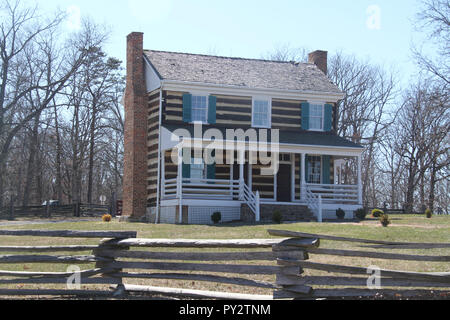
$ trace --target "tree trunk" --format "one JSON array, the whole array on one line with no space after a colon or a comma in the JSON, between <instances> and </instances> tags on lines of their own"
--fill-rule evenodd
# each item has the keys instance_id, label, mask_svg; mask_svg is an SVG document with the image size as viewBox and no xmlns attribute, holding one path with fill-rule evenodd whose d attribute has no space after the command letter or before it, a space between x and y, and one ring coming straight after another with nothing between
<instances>
[{"instance_id":1,"label":"tree trunk","mask_svg":"<svg viewBox=\"0 0 450 320\"><path fill-rule=\"evenodd\" d=\"M95 143L95 139L96 117L96 111L95 102L94 105L92 109L92 116L90 130L90 141L89 160L88 179L88 183L87 200L90 205L92 203L93 193L93 173L94 161Z\"/></svg>"},{"instance_id":2,"label":"tree trunk","mask_svg":"<svg viewBox=\"0 0 450 320\"><path fill-rule=\"evenodd\" d=\"M40 113L35 118L32 134L30 141L29 154L27 169L27 175L25 181L25 185L23 193L23 199L22 206L26 207L29 205L30 193L33 192L33 189L36 190L33 186L35 176L36 166L36 155L38 148L37 149L38 143L39 126L40 118Z\"/></svg>"},{"instance_id":3,"label":"tree trunk","mask_svg":"<svg viewBox=\"0 0 450 320\"><path fill-rule=\"evenodd\" d=\"M61 161L62 150L61 146L61 142L59 130L58 116L56 104L54 102L55 127L56 139L56 181L57 197L57 201L58 199L60 206L63 202L62 177L61 168L62 164Z\"/></svg>"},{"instance_id":4,"label":"tree trunk","mask_svg":"<svg viewBox=\"0 0 450 320\"><path fill-rule=\"evenodd\" d=\"M436 165L434 164L433 163L432 167L430 179L430 192L429 197L428 206L433 213L434 211L435 200L436 182L436 178L437 174Z\"/></svg>"}]
</instances>

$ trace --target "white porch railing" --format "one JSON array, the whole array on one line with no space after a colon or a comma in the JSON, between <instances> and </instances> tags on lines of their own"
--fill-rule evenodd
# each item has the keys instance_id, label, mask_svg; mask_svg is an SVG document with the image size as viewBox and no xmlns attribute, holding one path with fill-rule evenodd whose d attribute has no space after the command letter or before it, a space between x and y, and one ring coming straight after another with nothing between
<instances>
[{"instance_id":1,"label":"white porch railing","mask_svg":"<svg viewBox=\"0 0 450 320\"><path fill-rule=\"evenodd\" d=\"M257 223L258 222L260 221L260 196L258 191L255 195L246 183L242 180L240 183L240 200L245 202L255 215L255 219Z\"/></svg>"},{"instance_id":2,"label":"white porch railing","mask_svg":"<svg viewBox=\"0 0 450 320\"><path fill-rule=\"evenodd\" d=\"M253 193L247 184L238 180L197 179L187 178L189 179L178 179L166 179L162 185L162 199L165 200L183 199L214 200L239 201L246 203L255 215L256 221L260 222L260 199L259 192Z\"/></svg>"},{"instance_id":3,"label":"white porch railing","mask_svg":"<svg viewBox=\"0 0 450 320\"><path fill-rule=\"evenodd\" d=\"M312 192L307 187L306 189L305 196L306 203L310 209L314 212L317 218L319 223L323 223L323 216L322 201L322 197L320 194L316 194Z\"/></svg>"},{"instance_id":4,"label":"white porch railing","mask_svg":"<svg viewBox=\"0 0 450 320\"><path fill-rule=\"evenodd\" d=\"M181 195L183 199L200 199L223 200L237 200L240 193L240 184L238 180L228 180L206 179L195 179L190 178L186 179L180 179L181 181L177 179L167 179L162 185L162 200L168 200L177 199Z\"/></svg>"},{"instance_id":5,"label":"white porch railing","mask_svg":"<svg viewBox=\"0 0 450 320\"><path fill-rule=\"evenodd\" d=\"M323 201L323 202L330 203L359 204L359 191L357 185L340 185L318 184L306 184L306 190L318 196L320 195Z\"/></svg>"}]
</instances>

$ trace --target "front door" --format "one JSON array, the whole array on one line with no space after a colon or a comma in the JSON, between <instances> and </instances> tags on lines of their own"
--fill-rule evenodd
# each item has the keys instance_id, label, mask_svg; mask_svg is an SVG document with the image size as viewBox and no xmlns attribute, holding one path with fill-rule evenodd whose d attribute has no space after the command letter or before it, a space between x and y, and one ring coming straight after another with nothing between
<instances>
[{"instance_id":1,"label":"front door","mask_svg":"<svg viewBox=\"0 0 450 320\"><path fill-rule=\"evenodd\" d=\"M285 164L280 164L279 173L278 171L277 180L277 201L280 202L290 202L292 201L291 196L291 165Z\"/></svg>"}]
</instances>

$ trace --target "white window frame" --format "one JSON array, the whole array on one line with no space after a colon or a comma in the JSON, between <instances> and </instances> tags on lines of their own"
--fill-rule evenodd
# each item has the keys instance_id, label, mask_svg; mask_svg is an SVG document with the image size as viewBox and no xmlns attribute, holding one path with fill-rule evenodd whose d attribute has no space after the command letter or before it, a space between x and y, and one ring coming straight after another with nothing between
<instances>
[{"instance_id":1,"label":"white window frame","mask_svg":"<svg viewBox=\"0 0 450 320\"><path fill-rule=\"evenodd\" d=\"M308 101L309 105L310 105L309 118L309 131L324 132L325 130L325 105L326 103L322 101ZM312 116L311 117L312 111L312 106L319 106L319 104L322 108L322 115L321 119L322 119L321 125L322 129L312 128L311 124L312 124L311 120ZM319 117L315 117L313 118L317 118Z\"/></svg>"},{"instance_id":2,"label":"white window frame","mask_svg":"<svg viewBox=\"0 0 450 320\"><path fill-rule=\"evenodd\" d=\"M323 157L320 155L308 155L307 159L306 160L308 164L308 170L306 178L307 183L310 184L319 184L319 185L323 184ZM311 167L308 160L310 157L315 158L320 158L319 179L319 183L311 182L309 182L309 178L310 176L309 171Z\"/></svg>"},{"instance_id":3,"label":"white window frame","mask_svg":"<svg viewBox=\"0 0 450 320\"><path fill-rule=\"evenodd\" d=\"M209 112L209 98L210 94L209 93L199 92L191 92L192 100L191 111L192 117L193 119L194 111L193 113L194 107L194 97L205 97L206 99L206 108L205 121L196 120L192 119L192 123L194 124L195 123L209 124L208 120Z\"/></svg>"},{"instance_id":4,"label":"white window frame","mask_svg":"<svg viewBox=\"0 0 450 320\"><path fill-rule=\"evenodd\" d=\"M207 178L207 167L205 163L203 158L191 158L190 175L191 179L194 180L198 179L200 178L193 178L192 172L193 172L193 167L196 166L202 166L202 178L201 176L200 180L203 180ZM196 162L200 162L198 161L202 161L202 164L196 164ZM201 171L199 170L198 170L194 169L194 171Z\"/></svg>"},{"instance_id":5,"label":"white window frame","mask_svg":"<svg viewBox=\"0 0 450 320\"><path fill-rule=\"evenodd\" d=\"M271 129L272 127L272 99L271 97L263 96L255 96L253 97L252 98L252 127L255 128ZM268 120L268 125L266 126L259 125L255 124L255 119L254 115L255 107L255 102L257 101L264 101L268 102L268 116L267 114Z\"/></svg>"}]
</instances>

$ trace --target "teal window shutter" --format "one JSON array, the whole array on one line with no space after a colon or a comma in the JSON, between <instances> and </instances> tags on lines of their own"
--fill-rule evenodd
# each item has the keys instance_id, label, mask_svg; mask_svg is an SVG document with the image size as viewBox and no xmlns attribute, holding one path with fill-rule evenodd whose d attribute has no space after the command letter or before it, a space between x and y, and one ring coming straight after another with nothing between
<instances>
[{"instance_id":1,"label":"teal window shutter","mask_svg":"<svg viewBox=\"0 0 450 320\"><path fill-rule=\"evenodd\" d=\"M190 155L189 157L189 161L187 164L184 160L182 166L182 177L183 179L187 179L191 178L191 170L190 159ZM185 153L188 152L189 154L189 149L183 149L183 160L185 157Z\"/></svg>"},{"instance_id":2,"label":"teal window shutter","mask_svg":"<svg viewBox=\"0 0 450 320\"><path fill-rule=\"evenodd\" d=\"M332 114L333 106L330 104L325 104L324 109L324 131L328 132L332 130L332 122L333 122L332 118Z\"/></svg>"},{"instance_id":3,"label":"teal window shutter","mask_svg":"<svg viewBox=\"0 0 450 320\"><path fill-rule=\"evenodd\" d=\"M331 176L330 165L331 165L330 156L322 156L322 183L325 184L330 184L330 174Z\"/></svg>"},{"instance_id":4,"label":"teal window shutter","mask_svg":"<svg viewBox=\"0 0 450 320\"><path fill-rule=\"evenodd\" d=\"M188 123L192 122L192 95L190 94L184 94L183 97L183 121Z\"/></svg>"},{"instance_id":5,"label":"teal window shutter","mask_svg":"<svg viewBox=\"0 0 450 320\"><path fill-rule=\"evenodd\" d=\"M187 164L183 163L182 170L182 175L183 179L189 179L191 176L191 168L190 164Z\"/></svg>"},{"instance_id":6,"label":"teal window shutter","mask_svg":"<svg viewBox=\"0 0 450 320\"><path fill-rule=\"evenodd\" d=\"M215 180L216 178L216 163L214 159L214 163L207 165L207 179L210 180ZM215 152L217 151L213 150L211 154L212 157L215 158ZM214 183L210 183L208 184L212 184Z\"/></svg>"},{"instance_id":7,"label":"teal window shutter","mask_svg":"<svg viewBox=\"0 0 450 320\"><path fill-rule=\"evenodd\" d=\"M209 96L209 100L208 119L208 123L211 124L216 124L216 110L217 98L214 96Z\"/></svg>"},{"instance_id":8,"label":"teal window shutter","mask_svg":"<svg viewBox=\"0 0 450 320\"><path fill-rule=\"evenodd\" d=\"M301 125L303 130L309 130L309 122L310 108L310 104L305 102L306 103L302 103L301 106L302 112L301 110L302 116L302 123Z\"/></svg>"},{"instance_id":9,"label":"teal window shutter","mask_svg":"<svg viewBox=\"0 0 450 320\"><path fill-rule=\"evenodd\" d=\"M212 164L207 166L207 179L210 180L215 180L216 178L216 164Z\"/></svg>"},{"instance_id":10,"label":"teal window shutter","mask_svg":"<svg viewBox=\"0 0 450 320\"><path fill-rule=\"evenodd\" d=\"M305 169L304 167L305 173L305 179L306 183L309 183L308 169L309 165L309 157L306 153L305 156Z\"/></svg>"}]
</instances>

